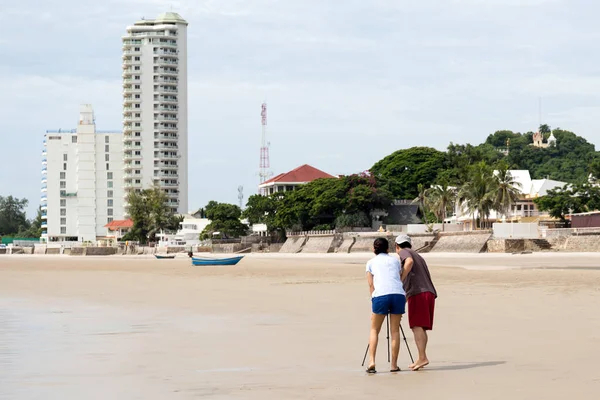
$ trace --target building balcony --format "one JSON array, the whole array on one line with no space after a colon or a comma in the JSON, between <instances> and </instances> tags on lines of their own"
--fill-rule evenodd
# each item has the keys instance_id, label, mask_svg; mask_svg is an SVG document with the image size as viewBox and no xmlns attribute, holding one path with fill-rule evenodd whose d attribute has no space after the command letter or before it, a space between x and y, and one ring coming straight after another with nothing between
<instances>
[{"instance_id":1,"label":"building balcony","mask_svg":"<svg viewBox=\"0 0 600 400\"><path fill-rule=\"evenodd\" d=\"M179 138L178 139L178 135L170 136L173 134L155 134L155 135L154 139L157 140L168 142L177 142Z\"/></svg>"},{"instance_id":2,"label":"building balcony","mask_svg":"<svg viewBox=\"0 0 600 400\"><path fill-rule=\"evenodd\" d=\"M142 188L142 183L128 182L126 182L124 186L127 190L128 189Z\"/></svg>"},{"instance_id":3,"label":"building balcony","mask_svg":"<svg viewBox=\"0 0 600 400\"><path fill-rule=\"evenodd\" d=\"M165 154L159 153L159 155L155 156L155 159L164 160L178 160L180 157L180 155L174 154Z\"/></svg>"},{"instance_id":4,"label":"building balcony","mask_svg":"<svg viewBox=\"0 0 600 400\"><path fill-rule=\"evenodd\" d=\"M123 60L123 64L122 66L124 70L129 69L133 66L141 66L142 63L141 60L134 60L131 58Z\"/></svg>"},{"instance_id":5,"label":"building balcony","mask_svg":"<svg viewBox=\"0 0 600 400\"><path fill-rule=\"evenodd\" d=\"M47 177L43 177L41 181L42 184L47 184Z\"/></svg>"},{"instance_id":6,"label":"building balcony","mask_svg":"<svg viewBox=\"0 0 600 400\"><path fill-rule=\"evenodd\" d=\"M178 76L178 70L174 68L168 68L160 67L162 68L157 68L154 72L155 74L169 76Z\"/></svg>"},{"instance_id":7,"label":"building balcony","mask_svg":"<svg viewBox=\"0 0 600 400\"><path fill-rule=\"evenodd\" d=\"M123 54L122 58L124 59L128 57L141 55L141 50L130 49L128 46L123 52Z\"/></svg>"},{"instance_id":8,"label":"building balcony","mask_svg":"<svg viewBox=\"0 0 600 400\"><path fill-rule=\"evenodd\" d=\"M173 173L159 172L154 174L155 179L156 177L163 178L178 179L178 175L179 176L177 173Z\"/></svg>"},{"instance_id":9,"label":"building balcony","mask_svg":"<svg viewBox=\"0 0 600 400\"><path fill-rule=\"evenodd\" d=\"M134 71L133 68L124 68L123 71L122 77L125 78L130 78L133 74Z\"/></svg>"},{"instance_id":10,"label":"building balcony","mask_svg":"<svg viewBox=\"0 0 600 400\"><path fill-rule=\"evenodd\" d=\"M158 168L166 170L178 170L178 165L173 165L164 163L161 163L153 165L155 166L153 167Z\"/></svg>"},{"instance_id":11,"label":"building balcony","mask_svg":"<svg viewBox=\"0 0 600 400\"><path fill-rule=\"evenodd\" d=\"M123 122L124 124L128 124L142 121L142 118L140 117L131 116L127 116L123 118Z\"/></svg>"},{"instance_id":12,"label":"building balcony","mask_svg":"<svg viewBox=\"0 0 600 400\"><path fill-rule=\"evenodd\" d=\"M175 78L173 79L164 79L156 78L152 81L155 83L164 83L166 84L177 85L179 81Z\"/></svg>"},{"instance_id":13,"label":"building balcony","mask_svg":"<svg viewBox=\"0 0 600 400\"><path fill-rule=\"evenodd\" d=\"M40 200L43 204L43 202L47 202L47 197L46 195L42 195Z\"/></svg>"},{"instance_id":14,"label":"building balcony","mask_svg":"<svg viewBox=\"0 0 600 400\"><path fill-rule=\"evenodd\" d=\"M41 219L43 220L47 219L47 215L48 214L44 213L41 215Z\"/></svg>"},{"instance_id":15,"label":"building balcony","mask_svg":"<svg viewBox=\"0 0 600 400\"><path fill-rule=\"evenodd\" d=\"M169 97L159 97L159 98L155 100L155 102L169 104L178 104L178 100L177 98Z\"/></svg>"},{"instance_id":16,"label":"building balcony","mask_svg":"<svg viewBox=\"0 0 600 400\"><path fill-rule=\"evenodd\" d=\"M177 42L174 40L161 40L156 43L160 46L165 46L170 48L177 47Z\"/></svg>"},{"instance_id":17,"label":"building balcony","mask_svg":"<svg viewBox=\"0 0 600 400\"><path fill-rule=\"evenodd\" d=\"M42 222L41 224L41 228L47 228L47 222Z\"/></svg>"},{"instance_id":18,"label":"building balcony","mask_svg":"<svg viewBox=\"0 0 600 400\"><path fill-rule=\"evenodd\" d=\"M43 168L42 170L42 174L47 174L47 168Z\"/></svg>"},{"instance_id":19,"label":"building balcony","mask_svg":"<svg viewBox=\"0 0 600 400\"><path fill-rule=\"evenodd\" d=\"M123 49L126 49L132 46L139 45L141 45L143 40L126 38L124 39L123 40Z\"/></svg>"},{"instance_id":20,"label":"building balcony","mask_svg":"<svg viewBox=\"0 0 600 400\"><path fill-rule=\"evenodd\" d=\"M47 157L47 151L44 149L42 152L42 157Z\"/></svg>"},{"instance_id":21,"label":"building balcony","mask_svg":"<svg viewBox=\"0 0 600 400\"><path fill-rule=\"evenodd\" d=\"M142 90L141 89L137 89L130 87L129 88L125 88L123 89L123 93L124 95L141 94L142 92Z\"/></svg>"},{"instance_id":22,"label":"building balcony","mask_svg":"<svg viewBox=\"0 0 600 400\"><path fill-rule=\"evenodd\" d=\"M142 145L141 144L139 145L131 144L133 145L125 145L123 146L125 150L140 150L142 149Z\"/></svg>"},{"instance_id":23,"label":"building balcony","mask_svg":"<svg viewBox=\"0 0 600 400\"><path fill-rule=\"evenodd\" d=\"M42 211L46 211L47 209L47 204L41 204L40 208Z\"/></svg>"},{"instance_id":24,"label":"building balcony","mask_svg":"<svg viewBox=\"0 0 600 400\"><path fill-rule=\"evenodd\" d=\"M162 181L155 181L155 183L157 183L159 187L178 187L179 185L179 183L175 183Z\"/></svg>"},{"instance_id":25,"label":"building balcony","mask_svg":"<svg viewBox=\"0 0 600 400\"><path fill-rule=\"evenodd\" d=\"M178 107L165 107L155 106L154 111L161 111L169 113L176 113L179 111Z\"/></svg>"},{"instance_id":26,"label":"building balcony","mask_svg":"<svg viewBox=\"0 0 600 400\"><path fill-rule=\"evenodd\" d=\"M166 65L167 66L173 65L171 66L177 66L178 64L178 62L174 60L165 58L157 58L159 59L154 60L154 65L162 66Z\"/></svg>"},{"instance_id":27,"label":"building balcony","mask_svg":"<svg viewBox=\"0 0 600 400\"><path fill-rule=\"evenodd\" d=\"M75 192L61 192L60 195L61 198L68 198L77 197L77 193Z\"/></svg>"},{"instance_id":28,"label":"building balcony","mask_svg":"<svg viewBox=\"0 0 600 400\"><path fill-rule=\"evenodd\" d=\"M160 115L155 117L154 116L154 121L168 121L177 122L178 120L178 118L171 115L163 114Z\"/></svg>"},{"instance_id":29,"label":"building balcony","mask_svg":"<svg viewBox=\"0 0 600 400\"><path fill-rule=\"evenodd\" d=\"M157 89L155 89L155 93L168 93L177 94L178 92L178 90L174 87L172 88L170 87L161 86Z\"/></svg>"},{"instance_id":30,"label":"building balcony","mask_svg":"<svg viewBox=\"0 0 600 400\"><path fill-rule=\"evenodd\" d=\"M134 160L138 160L143 158L144 157L140 154L137 155L133 152L126 152L128 151L124 152L123 160L125 161Z\"/></svg>"},{"instance_id":31,"label":"building balcony","mask_svg":"<svg viewBox=\"0 0 600 400\"><path fill-rule=\"evenodd\" d=\"M176 145L172 145L171 143L167 144L168 143L164 143L156 144L155 142L154 149L177 151L178 150L178 146Z\"/></svg>"}]
</instances>

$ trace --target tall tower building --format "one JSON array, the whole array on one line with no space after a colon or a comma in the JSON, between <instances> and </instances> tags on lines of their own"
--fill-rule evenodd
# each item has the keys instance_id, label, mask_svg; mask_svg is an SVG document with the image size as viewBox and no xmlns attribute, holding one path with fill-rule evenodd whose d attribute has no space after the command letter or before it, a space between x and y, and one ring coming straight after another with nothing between
<instances>
[{"instance_id":1,"label":"tall tower building","mask_svg":"<svg viewBox=\"0 0 600 400\"><path fill-rule=\"evenodd\" d=\"M89 241L94 242L99 238L106 236L106 224L123 217L123 207L122 174L123 142L120 131L96 131L94 115L91 105L82 105L77 129L66 130L62 129L46 131L42 156L42 194L41 199L42 221L42 240L52 242L62 242L66 241L81 242Z\"/></svg>"},{"instance_id":2,"label":"tall tower building","mask_svg":"<svg viewBox=\"0 0 600 400\"><path fill-rule=\"evenodd\" d=\"M174 212L182 214L188 212L188 147L187 64L187 22L176 13L169 12L160 15L154 20L142 20L127 28L127 34L123 38L123 105L124 127L123 131L124 161L124 185L126 193L132 190L145 189L157 184L168 195L168 203Z\"/></svg>"}]
</instances>

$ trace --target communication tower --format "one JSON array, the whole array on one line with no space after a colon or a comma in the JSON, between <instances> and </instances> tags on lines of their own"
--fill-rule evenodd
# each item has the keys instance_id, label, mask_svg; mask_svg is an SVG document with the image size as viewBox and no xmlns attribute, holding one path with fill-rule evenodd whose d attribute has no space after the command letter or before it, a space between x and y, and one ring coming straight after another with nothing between
<instances>
[{"instance_id":1,"label":"communication tower","mask_svg":"<svg viewBox=\"0 0 600 400\"><path fill-rule=\"evenodd\" d=\"M238 186L238 195L239 205L240 209L243 209L243 201L244 197L243 190L243 186L239 185L241 186Z\"/></svg>"},{"instance_id":2,"label":"communication tower","mask_svg":"<svg viewBox=\"0 0 600 400\"><path fill-rule=\"evenodd\" d=\"M263 103L261 106L261 113L262 135L260 154L259 174L260 178L260 184L266 181L274 174L270 171L270 167L269 150L270 144L267 140L267 104ZM266 191L263 188L260 193L264 195Z\"/></svg>"}]
</instances>

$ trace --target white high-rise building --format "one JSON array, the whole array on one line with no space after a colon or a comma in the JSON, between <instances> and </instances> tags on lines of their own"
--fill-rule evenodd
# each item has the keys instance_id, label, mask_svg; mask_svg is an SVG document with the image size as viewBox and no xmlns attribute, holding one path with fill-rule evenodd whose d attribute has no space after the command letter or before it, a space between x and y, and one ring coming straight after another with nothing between
<instances>
[{"instance_id":1,"label":"white high-rise building","mask_svg":"<svg viewBox=\"0 0 600 400\"><path fill-rule=\"evenodd\" d=\"M126 191L146 188L157 185L168 194L168 203L174 212L182 214L188 212L188 145L187 104L187 22L177 14L169 12L162 14L154 20L142 20L127 28L127 35L123 37L123 88L124 104L123 108L124 122L123 138L124 148L124 185Z\"/></svg>"},{"instance_id":2,"label":"white high-rise building","mask_svg":"<svg viewBox=\"0 0 600 400\"><path fill-rule=\"evenodd\" d=\"M41 201L43 228L42 239L48 241L89 241L93 242L106 235L105 225L113 220L122 218L124 213L123 207L124 193L122 185L123 179L123 143L121 131L96 131L92 105L82 105L77 130L48 130L45 135L42 165L42 194Z\"/></svg>"}]
</instances>

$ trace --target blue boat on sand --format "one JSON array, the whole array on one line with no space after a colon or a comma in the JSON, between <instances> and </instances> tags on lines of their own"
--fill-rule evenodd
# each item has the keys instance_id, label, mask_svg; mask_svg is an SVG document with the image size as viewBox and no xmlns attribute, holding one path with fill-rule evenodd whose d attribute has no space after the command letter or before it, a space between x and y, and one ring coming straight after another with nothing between
<instances>
[{"instance_id":1,"label":"blue boat on sand","mask_svg":"<svg viewBox=\"0 0 600 400\"><path fill-rule=\"evenodd\" d=\"M210 258L192 257L192 264L195 266L201 266L220 265L222 266L227 265L235 265L245 256L235 256L237 257L225 258Z\"/></svg>"}]
</instances>

